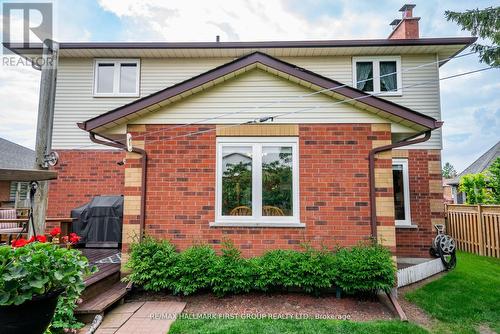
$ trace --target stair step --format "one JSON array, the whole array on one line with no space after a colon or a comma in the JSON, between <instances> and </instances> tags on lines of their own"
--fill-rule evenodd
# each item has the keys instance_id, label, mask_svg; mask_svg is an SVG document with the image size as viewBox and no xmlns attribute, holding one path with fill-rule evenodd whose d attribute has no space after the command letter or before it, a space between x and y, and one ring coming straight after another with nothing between
<instances>
[{"instance_id":1,"label":"stair step","mask_svg":"<svg viewBox=\"0 0 500 334\"><path fill-rule=\"evenodd\" d=\"M115 284L120 281L120 264L109 264L107 265L99 267L99 271L84 281L85 289L82 294L81 297L84 301L89 300L100 294L104 291L106 291Z\"/></svg>"},{"instance_id":2,"label":"stair step","mask_svg":"<svg viewBox=\"0 0 500 334\"><path fill-rule=\"evenodd\" d=\"M90 299L86 300L78 306L74 313L78 315L85 314L87 315L92 314L96 315L101 314L107 309L115 303L120 300L125 296L127 292L126 288L127 284L122 282L117 282L105 290L100 294Z\"/></svg>"}]
</instances>

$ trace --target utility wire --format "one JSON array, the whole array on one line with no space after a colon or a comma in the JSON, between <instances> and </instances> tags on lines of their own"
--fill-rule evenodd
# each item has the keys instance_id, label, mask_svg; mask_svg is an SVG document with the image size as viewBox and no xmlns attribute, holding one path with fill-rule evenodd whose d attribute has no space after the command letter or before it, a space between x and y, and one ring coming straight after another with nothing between
<instances>
[{"instance_id":1,"label":"utility wire","mask_svg":"<svg viewBox=\"0 0 500 334\"><path fill-rule=\"evenodd\" d=\"M274 119L288 115L320 108L319 106L310 107L288 112L280 113L270 116L266 116L234 124L219 127L219 129L226 129L248 124L254 124L263 123L269 120ZM479 69L455 74L434 80L430 80L425 82L404 86L397 89L398 90L406 89L414 87L422 86L458 77L469 75L495 68L493 67L487 67ZM148 145L160 141L168 141L180 138L193 136L208 133L216 130L216 128L214 127L209 129L197 131L155 140L147 142ZM384 95L387 92L380 92L349 99L339 101L332 103L329 107L333 105L339 105L343 103L347 103L353 101L358 101L373 96ZM66 164L87 158L84 157L73 159L62 162ZM151 133L147 135L153 134Z\"/></svg>"}]
</instances>

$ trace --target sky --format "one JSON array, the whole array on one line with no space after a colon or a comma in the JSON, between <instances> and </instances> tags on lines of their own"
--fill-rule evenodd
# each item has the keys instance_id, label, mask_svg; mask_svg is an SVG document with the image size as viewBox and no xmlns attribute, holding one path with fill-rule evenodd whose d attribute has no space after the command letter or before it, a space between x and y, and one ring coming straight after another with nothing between
<instances>
[{"instance_id":1,"label":"sky","mask_svg":"<svg viewBox=\"0 0 500 334\"><path fill-rule=\"evenodd\" d=\"M61 42L104 41L214 41L216 35L220 35L222 41L353 39L386 38L391 30L389 23L400 16L398 9L406 2L389 0L382 1L322 0L218 0L204 1L196 0L58 0L54 2L54 39ZM459 172L465 168L500 139L500 68L441 82L441 101L443 126L443 162L451 162ZM0 66L0 136L30 148L34 148L40 74L29 66ZM415 0L414 16L420 16L420 37L436 37L469 36L469 32L460 30L458 26L444 18L444 10L461 11L472 8L481 8L500 5L500 1L476 1L454 0L441 1ZM475 54L450 61L440 69L440 77L487 67L479 62Z\"/></svg>"}]
</instances>

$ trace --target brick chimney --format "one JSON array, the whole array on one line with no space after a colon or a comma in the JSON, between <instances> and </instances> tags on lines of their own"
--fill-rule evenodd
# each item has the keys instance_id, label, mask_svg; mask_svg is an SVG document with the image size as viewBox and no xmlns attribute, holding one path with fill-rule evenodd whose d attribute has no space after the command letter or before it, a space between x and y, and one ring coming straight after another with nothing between
<instances>
[{"instance_id":1,"label":"brick chimney","mask_svg":"<svg viewBox=\"0 0 500 334\"><path fill-rule=\"evenodd\" d=\"M393 20L390 24L392 26L393 30L387 39L419 39L419 23L420 17L413 17L413 8L417 5L411 4L406 4L398 11L402 12L402 19L397 19Z\"/></svg>"}]
</instances>

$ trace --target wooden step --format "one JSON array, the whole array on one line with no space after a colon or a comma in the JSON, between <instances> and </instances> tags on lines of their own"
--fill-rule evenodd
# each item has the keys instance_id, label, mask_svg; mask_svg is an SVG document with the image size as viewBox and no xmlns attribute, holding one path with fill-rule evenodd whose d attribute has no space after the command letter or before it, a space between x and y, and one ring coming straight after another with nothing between
<instances>
[{"instance_id":1,"label":"wooden step","mask_svg":"<svg viewBox=\"0 0 500 334\"><path fill-rule=\"evenodd\" d=\"M85 289L82 294L81 297L84 301L89 300L105 291L111 287L111 286L120 281L120 264L100 264L98 267L99 271L89 277L84 281Z\"/></svg>"},{"instance_id":2,"label":"wooden step","mask_svg":"<svg viewBox=\"0 0 500 334\"><path fill-rule=\"evenodd\" d=\"M122 282L117 282L111 286L107 289L102 291L99 295L93 297L93 298L85 300L78 307L74 312L77 317L81 319L85 318L84 321L88 319L92 319L94 315L102 314L110 307L114 304L122 299L126 295L127 291L127 284Z\"/></svg>"}]
</instances>

